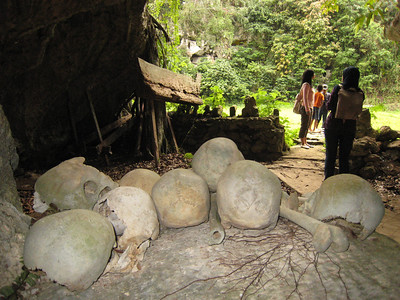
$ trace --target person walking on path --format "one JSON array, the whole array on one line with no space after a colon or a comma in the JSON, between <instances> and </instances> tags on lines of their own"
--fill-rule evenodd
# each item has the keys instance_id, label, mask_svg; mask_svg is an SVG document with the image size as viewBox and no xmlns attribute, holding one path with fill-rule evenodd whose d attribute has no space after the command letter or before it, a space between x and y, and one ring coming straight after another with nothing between
<instances>
[{"instance_id":1,"label":"person walking on path","mask_svg":"<svg viewBox=\"0 0 400 300\"><path fill-rule=\"evenodd\" d=\"M318 125L320 121L320 109L322 105L324 100L324 95L322 94L323 86L318 84L317 91L314 95L314 101L313 108L312 119L310 127L310 131L313 132L318 128Z\"/></svg>"},{"instance_id":2,"label":"person walking on path","mask_svg":"<svg viewBox=\"0 0 400 300\"><path fill-rule=\"evenodd\" d=\"M301 147L307 149L314 147L307 143L307 135L311 120L311 114L313 103L314 93L312 87L312 80L315 76L314 71L312 70L307 70L303 72L302 80L302 84L300 92L302 96L302 105L300 113L301 113L301 126L299 132L299 138L301 142Z\"/></svg>"},{"instance_id":3,"label":"person walking on path","mask_svg":"<svg viewBox=\"0 0 400 300\"><path fill-rule=\"evenodd\" d=\"M328 85L324 84L323 83L323 88L322 93L324 96L324 100L320 109L319 114L320 112L319 120L323 119L322 120L322 128L324 128L328 111L327 110L326 104L329 99L330 99L331 95L328 91Z\"/></svg>"},{"instance_id":4,"label":"person walking on path","mask_svg":"<svg viewBox=\"0 0 400 300\"><path fill-rule=\"evenodd\" d=\"M327 118L325 124L325 138L326 148L325 169L324 171L326 179L335 174L335 165L338 146L339 148L339 174L344 173L349 173L349 158L356 132L356 120L357 116L362 110L362 104L365 98L364 92L359 87L360 71L355 67L348 67L343 72L342 84L335 86L330 97L326 104L327 108L330 113Z\"/></svg>"}]
</instances>

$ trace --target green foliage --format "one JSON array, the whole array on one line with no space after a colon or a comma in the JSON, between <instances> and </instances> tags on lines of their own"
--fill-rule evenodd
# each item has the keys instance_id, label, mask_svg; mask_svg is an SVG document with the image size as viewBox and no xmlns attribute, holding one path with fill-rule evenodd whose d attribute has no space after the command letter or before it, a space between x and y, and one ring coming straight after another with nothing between
<instances>
[{"instance_id":1,"label":"green foliage","mask_svg":"<svg viewBox=\"0 0 400 300\"><path fill-rule=\"evenodd\" d=\"M191 153L185 153L184 156L184 158L189 159L193 159L193 154Z\"/></svg>"},{"instance_id":2,"label":"green foliage","mask_svg":"<svg viewBox=\"0 0 400 300\"><path fill-rule=\"evenodd\" d=\"M19 290L27 284L31 286L34 286L39 276L30 272L25 266L23 266L21 274L16 278L11 286L7 286L0 288L0 295L4 297L6 299L20 299Z\"/></svg>"},{"instance_id":3,"label":"green foliage","mask_svg":"<svg viewBox=\"0 0 400 300\"><path fill-rule=\"evenodd\" d=\"M264 117L268 116L272 114L275 107L276 100L281 96L281 95L279 91L273 91L269 93L263 89L259 89L256 93L254 93L251 95L256 101L259 112L260 117Z\"/></svg>"},{"instance_id":4,"label":"green foliage","mask_svg":"<svg viewBox=\"0 0 400 300\"><path fill-rule=\"evenodd\" d=\"M149 2L148 8L154 18L159 20L159 22L163 27L168 36L162 35L158 35L157 44L159 62L160 66L176 72L178 72L184 68L185 64L182 60L182 56L177 48L180 44L179 27L180 0L153 0Z\"/></svg>"},{"instance_id":5,"label":"green foliage","mask_svg":"<svg viewBox=\"0 0 400 300\"><path fill-rule=\"evenodd\" d=\"M369 111L372 113L386 111L386 108L384 104L380 104L373 106L369 108Z\"/></svg>"},{"instance_id":6,"label":"green foliage","mask_svg":"<svg viewBox=\"0 0 400 300\"><path fill-rule=\"evenodd\" d=\"M211 94L211 95L203 99L204 106L205 105L209 105L211 109L219 106L222 106L222 108L225 104L225 100L223 94L223 90L217 86L215 86L211 88L212 93Z\"/></svg>"},{"instance_id":7,"label":"green foliage","mask_svg":"<svg viewBox=\"0 0 400 300\"><path fill-rule=\"evenodd\" d=\"M178 108L180 104L171 102L166 102L166 110L169 111L176 111Z\"/></svg>"},{"instance_id":8,"label":"green foliage","mask_svg":"<svg viewBox=\"0 0 400 300\"><path fill-rule=\"evenodd\" d=\"M290 147L296 145L295 140L298 138L299 128L292 128L287 124L281 122L285 127L285 143Z\"/></svg>"},{"instance_id":9,"label":"green foliage","mask_svg":"<svg viewBox=\"0 0 400 300\"><path fill-rule=\"evenodd\" d=\"M243 97L260 89L269 93L275 90L279 91L283 98L293 99L300 87L301 77L305 69L314 69L316 76L312 85L325 83L332 87L341 81L342 71L351 64L360 68L361 74L360 84L363 89L377 99L395 100L400 91L400 85L397 80L400 76L400 67L399 44L389 41L383 37L383 27L394 15L398 11L395 0L323 0L319 1L303 0L187 0L180 6L173 0L154 0L150 3L158 3L154 16L178 16L181 37L197 41L204 46L205 53L210 57L194 66L184 52L167 48L168 68L194 76L198 72L202 74L201 95L205 99L213 93L212 88L218 86L221 90L226 103L235 104L242 102ZM355 31L355 24L360 21L359 17L365 16L363 24L369 23L369 27L361 26ZM169 18L174 20L164 21L173 24L178 18ZM176 39L174 45L178 45L179 36L175 33ZM180 7L179 14L175 8Z\"/></svg>"},{"instance_id":10,"label":"green foliage","mask_svg":"<svg viewBox=\"0 0 400 300\"><path fill-rule=\"evenodd\" d=\"M202 73L201 91L201 95L206 98L210 96L213 92L212 87L218 86L223 92L223 96L227 103L235 103L240 102L242 97L249 93L246 85L240 77L237 71L233 68L228 60L217 59L215 62L205 61L199 64L197 71Z\"/></svg>"}]
</instances>

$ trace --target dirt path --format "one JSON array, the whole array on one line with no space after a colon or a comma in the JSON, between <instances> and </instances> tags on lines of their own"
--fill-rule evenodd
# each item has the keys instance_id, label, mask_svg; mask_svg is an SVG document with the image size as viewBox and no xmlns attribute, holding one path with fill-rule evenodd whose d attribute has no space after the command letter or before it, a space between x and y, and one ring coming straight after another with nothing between
<instances>
[{"instance_id":1,"label":"dirt path","mask_svg":"<svg viewBox=\"0 0 400 300\"><path fill-rule=\"evenodd\" d=\"M314 191L319 188L324 178L324 160L325 156L323 145L315 145L315 147L310 149L304 149L299 146L295 146L291 148L291 151L280 160L276 161L270 164L266 166L279 177L283 181L301 195L305 195Z\"/></svg>"},{"instance_id":2,"label":"dirt path","mask_svg":"<svg viewBox=\"0 0 400 300\"><path fill-rule=\"evenodd\" d=\"M325 153L323 145L324 138L322 133L312 133L308 135L309 143L314 145L314 148L308 149L304 149L299 146L293 146L290 151L279 160L267 165L266 166L279 177L281 181L282 181L300 194L305 196L313 192L319 188L324 178L324 165ZM376 231L393 239L400 243L400 209L390 210L385 208L385 215L381 223L378 227ZM398 207L400 208L400 202Z\"/></svg>"}]
</instances>

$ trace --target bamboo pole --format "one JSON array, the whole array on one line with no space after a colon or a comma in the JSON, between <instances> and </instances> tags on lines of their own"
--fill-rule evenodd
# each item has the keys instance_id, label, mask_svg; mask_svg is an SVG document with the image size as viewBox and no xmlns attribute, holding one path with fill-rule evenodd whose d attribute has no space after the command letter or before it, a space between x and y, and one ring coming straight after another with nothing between
<instances>
[{"instance_id":1,"label":"bamboo pole","mask_svg":"<svg viewBox=\"0 0 400 300\"><path fill-rule=\"evenodd\" d=\"M95 124L98 135L101 144L102 142L103 144L103 140L100 128L98 123L97 118L92 101L91 96L89 91L87 90L86 92L88 101L89 103L92 114ZM105 157L107 165L109 165L109 160L107 154L105 154ZM98 154L100 154L99 152Z\"/></svg>"},{"instance_id":2,"label":"bamboo pole","mask_svg":"<svg viewBox=\"0 0 400 300\"><path fill-rule=\"evenodd\" d=\"M154 100L149 100L151 108L152 127L153 128L154 148L154 156L156 167L159 167L160 165L159 161L160 161L159 147L158 142L157 130L155 113Z\"/></svg>"},{"instance_id":3,"label":"bamboo pole","mask_svg":"<svg viewBox=\"0 0 400 300\"><path fill-rule=\"evenodd\" d=\"M176 139L172 125L171 121L168 115L168 113L167 111L166 116L168 123L171 133L175 148L176 152L179 153L179 150Z\"/></svg>"}]
</instances>

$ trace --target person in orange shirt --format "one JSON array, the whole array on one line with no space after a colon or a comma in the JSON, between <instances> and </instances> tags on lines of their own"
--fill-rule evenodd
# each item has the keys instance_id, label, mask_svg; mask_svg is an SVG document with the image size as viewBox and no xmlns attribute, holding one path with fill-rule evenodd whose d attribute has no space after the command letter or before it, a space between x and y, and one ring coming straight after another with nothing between
<instances>
[{"instance_id":1,"label":"person in orange shirt","mask_svg":"<svg viewBox=\"0 0 400 300\"><path fill-rule=\"evenodd\" d=\"M317 91L314 95L314 99L313 112L312 119L310 127L310 131L316 131L317 128L320 121L320 110L322 105L324 101L324 95L322 94L323 86L318 84ZM312 125L314 124L314 126L312 129Z\"/></svg>"}]
</instances>

